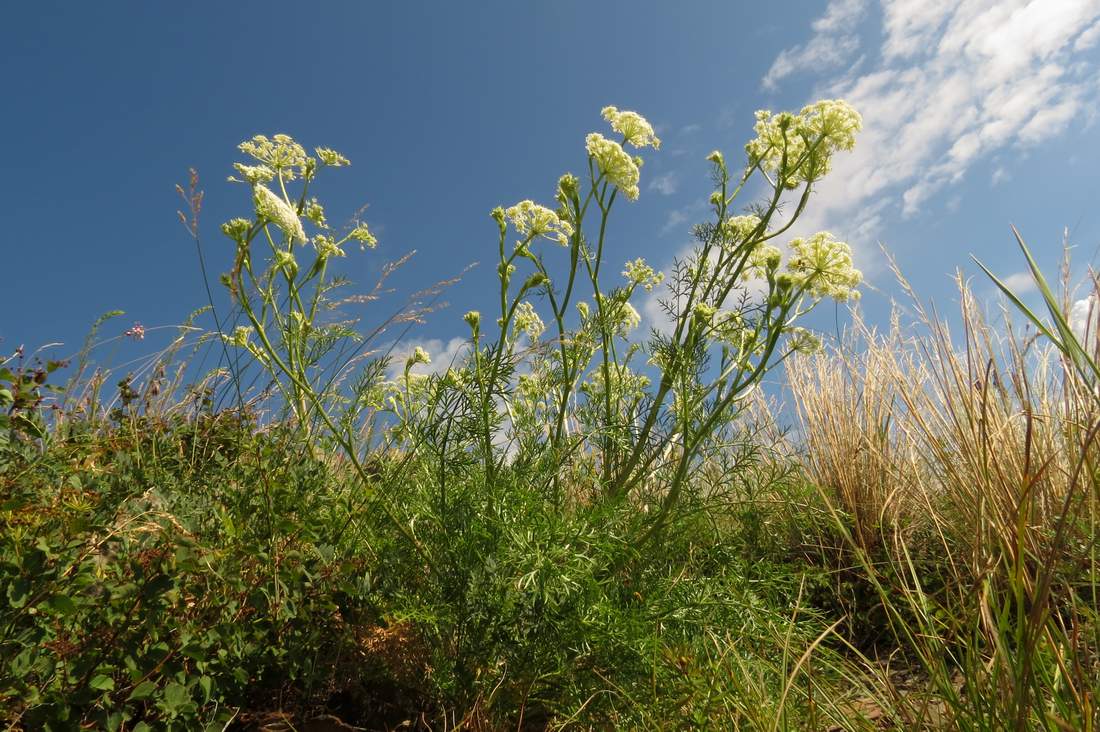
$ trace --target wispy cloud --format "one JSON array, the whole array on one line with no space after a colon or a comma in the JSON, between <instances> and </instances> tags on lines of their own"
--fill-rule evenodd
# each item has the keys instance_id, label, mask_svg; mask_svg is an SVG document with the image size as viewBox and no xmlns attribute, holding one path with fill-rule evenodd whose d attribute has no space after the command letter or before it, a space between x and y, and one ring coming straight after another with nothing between
<instances>
[{"instance_id":1,"label":"wispy cloud","mask_svg":"<svg viewBox=\"0 0 1100 732\"><path fill-rule=\"evenodd\" d=\"M679 188L679 178L677 174L673 172L669 172L652 178L647 188L666 196L674 194Z\"/></svg>"},{"instance_id":2,"label":"wispy cloud","mask_svg":"<svg viewBox=\"0 0 1100 732\"><path fill-rule=\"evenodd\" d=\"M859 39L854 30L865 9L865 0L832 0L827 7L825 14L813 23L814 36L806 44L783 50L776 59L762 81L765 88L774 89L781 80L793 74L804 71L835 68L849 61L858 49Z\"/></svg>"},{"instance_id":3,"label":"wispy cloud","mask_svg":"<svg viewBox=\"0 0 1100 732\"><path fill-rule=\"evenodd\" d=\"M1100 0L1007 0L994 4L981 0L883 0L882 45L875 64L822 79L820 95L845 98L863 114L865 125L853 153L838 156L832 174L820 185L817 199L798 230L831 229L870 255L885 218L900 209L904 217L916 216L932 195L961 180L974 165L1003 150L1019 151L1062 133L1075 119L1089 115L1099 90L1097 61L1080 53L1100 40ZM864 8L861 3L834 1L815 25L815 37L809 44L782 52L764 80L766 85L812 65L794 63L808 54L816 39L850 35L848 30L834 30L835 18L847 17L851 23ZM1006 180L1010 170L994 175L995 181Z\"/></svg>"}]
</instances>

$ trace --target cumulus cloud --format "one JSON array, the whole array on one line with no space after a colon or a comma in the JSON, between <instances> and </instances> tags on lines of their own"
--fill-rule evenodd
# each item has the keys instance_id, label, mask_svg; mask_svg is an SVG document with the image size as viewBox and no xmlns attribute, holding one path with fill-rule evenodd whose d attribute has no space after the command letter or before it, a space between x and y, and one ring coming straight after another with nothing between
<instances>
[{"instance_id":1,"label":"cumulus cloud","mask_svg":"<svg viewBox=\"0 0 1100 732\"><path fill-rule=\"evenodd\" d=\"M1002 282L1011 290L1015 293L1022 294L1033 291L1037 288L1035 282L1030 272L1026 271L1014 273L1002 278Z\"/></svg>"},{"instance_id":2,"label":"cumulus cloud","mask_svg":"<svg viewBox=\"0 0 1100 732\"><path fill-rule=\"evenodd\" d=\"M1005 0L996 4L981 0L882 0L881 46L875 63L820 79L818 96L845 98L863 114L865 125L854 152L837 156L832 174L819 186L816 200L797 227L798 233L826 229L852 242L863 256L874 256L876 235L881 231L884 218L899 210L904 217L918 216L931 197L961 180L974 165L998 153L1013 155L1063 132L1073 121L1093 115L1098 61L1080 54L1100 40L1100 0ZM815 25L815 37L808 44L781 52L764 80L767 86L797 71L833 67L837 64L798 63L819 38L854 37L849 29L867 15L863 3L834 1ZM993 176L994 184L1008 178L1010 172L1005 163Z\"/></svg>"}]
</instances>

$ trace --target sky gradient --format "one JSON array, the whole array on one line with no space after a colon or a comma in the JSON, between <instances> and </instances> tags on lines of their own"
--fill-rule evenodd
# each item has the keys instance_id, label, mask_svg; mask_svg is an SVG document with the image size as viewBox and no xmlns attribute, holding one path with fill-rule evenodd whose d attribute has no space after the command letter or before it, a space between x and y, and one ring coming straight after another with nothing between
<instances>
[{"instance_id":1,"label":"sky gradient","mask_svg":"<svg viewBox=\"0 0 1100 732\"><path fill-rule=\"evenodd\" d=\"M1057 265L1067 228L1078 271L1095 262L1100 242L1100 127L1100 1L948 2L901 0L786 3L581 1L522 3L501 1L475 3L322 3L309 8L285 2L83 4L38 2L10 6L0 37L0 76L8 111L0 120L7 146L0 196L3 217L0 351L61 341L53 355L72 353L100 312L125 310L103 333L116 336L137 321L150 328L147 351L167 341L172 327L206 301L194 243L175 215L181 205L174 188L195 167L206 196L199 227L214 287L233 250L217 229L226 218L251 214L247 188L225 182L239 142L257 133L287 132L305 145L338 149L354 163L318 181L331 221L342 221L363 205L380 247L362 254L353 249L341 266L360 290L370 289L386 262L417 251L390 283L397 297L493 258L496 239L489 209L528 198L549 204L559 175L583 169L585 133L606 130L598 111L607 104L639 111L655 124L665 143L659 152L647 151L639 201L618 207L608 251L609 266L641 256L662 269L690 245L690 226L706 216L710 184L705 156L714 148L739 161L757 109L796 109L818 98L845 97L863 114L865 125L854 153L840 156L796 233L827 229L852 244L869 283L862 306L872 320L883 321L897 292L879 246L891 253L920 294L950 311L954 269L976 276L972 253L1023 288L1027 283L1008 225L1017 225L1048 269ZM450 306L409 336L439 353L464 332L462 312L490 308L495 273L482 263L446 294ZM364 325L375 323L376 312L362 311Z\"/></svg>"}]
</instances>

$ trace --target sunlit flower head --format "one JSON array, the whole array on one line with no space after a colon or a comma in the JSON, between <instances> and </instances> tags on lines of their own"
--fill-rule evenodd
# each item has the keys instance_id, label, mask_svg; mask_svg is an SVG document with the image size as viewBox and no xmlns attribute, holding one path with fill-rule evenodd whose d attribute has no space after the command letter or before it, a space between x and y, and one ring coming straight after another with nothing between
<instances>
[{"instance_id":1,"label":"sunlit flower head","mask_svg":"<svg viewBox=\"0 0 1100 732\"><path fill-rule=\"evenodd\" d=\"M793 278L795 287L802 287L811 296L817 298L830 297L840 302L859 298L860 294L856 287L862 282L862 273L853 267L851 249L848 244L835 240L829 232L819 232L807 238L797 238L790 242L792 256L787 264L787 269Z\"/></svg>"},{"instance_id":2,"label":"sunlit flower head","mask_svg":"<svg viewBox=\"0 0 1100 732\"><path fill-rule=\"evenodd\" d=\"M609 140L599 133L590 133L586 138L586 148L588 153L595 161L600 171L630 200L637 200L639 193L639 186L640 174L638 162L626 152L619 143Z\"/></svg>"},{"instance_id":3,"label":"sunlit flower head","mask_svg":"<svg viewBox=\"0 0 1100 732\"><path fill-rule=\"evenodd\" d=\"M531 342L537 341L545 329L545 325L531 303L527 301L523 301L516 306L513 318L513 324L514 332L518 333L523 332Z\"/></svg>"},{"instance_id":4,"label":"sunlit flower head","mask_svg":"<svg viewBox=\"0 0 1100 732\"><path fill-rule=\"evenodd\" d=\"M358 222L348 235L348 239L360 242L361 249L366 248L375 248L377 244L377 239L370 231L365 223Z\"/></svg>"},{"instance_id":5,"label":"sunlit flower head","mask_svg":"<svg viewBox=\"0 0 1100 732\"><path fill-rule=\"evenodd\" d=\"M345 253L340 247L332 236L327 234L318 234L312 238L312 243L319 257L326 259L330 257L345 257Z\"/></svg>"},{"instance_id":6,"label":"sunlit flower head","mask_svg":"<svg viewBox=\"0 0 1100 732\"><path fill-rule=\"evenodd\" d=\"M221 231L228 237L239 243L243 243L247 239L248 233L251 230L252 222L246 219L240 218L235 218L222 224Z\"/></svg>"},{"instance_id":7,"label":"sunlit flower head","mask_svg":"<svg viewBox=\"0 0 1100 732\"><path fill-rule=\"evenodd\" d=\"M315 152L323 165L334 167L341 167L350 165L350 161L341 154L328 148L320 147L316 147Z\"/></svg>"},{"instance_id":8,"label":"sunlit flower head","mask_svg":"<svg viewBox=\"0 0 1100 732\"><path fill-rule=\"evenodd\" d=\"M757 137L745 146L751 165L759 164L765 171L778 177L777 182L787 188L796 188L804 182L818 180L827 174L831 168L831 157L837 150L851 150L855 142L855 134L862 128L862 117L844 100L823 100L803 108L799 114L783 113L774 115L768 110L757 111L755 129Z\"/></svg>"},{"instance_id":9,"label":"sunlit flower head","mask_svg":"<svg viewBox=\"0 0 1100 732\"><path fill-rule=\"evenodd\" d=\"M823 346L821 338L816 334L806 328L794 326L788 329L788 347L793 351L804 354L813 354L819 352Z\"/></svg>"},{"instance_id":10,"label":"sunlit flower head","mask_svg":"<svg viewBox=\"0 0 1100 732\"><path fill-rule=\"evenodd\" d=\"M749 255L744 273L744 279L761 278L766 277L769 272L774 272L779 266L782 255L778 248L769 244L762 244L755 247Z\"/></svg>"},{"instance_id":11,"label":"sunlit flower head","mask_svg":"<svg viewBox=\"0 0 1100 732\"><path fill-rule=\"evenodd\" d=\"M286 134L275 134L270 139L263 135L254 136L251 140L241 143L238 147L242 152L249 155L286 180L291 180L305 175L307 168L315 164L306 154L304 148Z\"/></svg>"},{"instance_id":12,"label":"sunlit flower head","mask_svg":"<svg viewBox=\"0 0 1100 732\"><path fill-rule=\"evenodd\" d=\"M638 113L631 111L621 111L613 106L606 106L600 114L610 123L612 129L624 136L624 143L628 143L638 148L650 146L655 149L659 149L661 142L650 123Z\"/></svg>"},{"instance_id":13,"label":"sunlit flower head","mask_svg":"<svg viewBox=\"0 0 1100 732\"><path fill-rule=\"evenodd\" d=\"M233 167L241 176L244 180L242 181L253 185L266 183L272 181L275 175L274 171L265 165L260 165L252 166L239 163L234 163ZM233 182L243 182L231 177L228 179Z\"/></svg>"},{"instance_id":14,"label":"sunlit flower head","mask_svg":"<svg viewBox=\"0 0 1100 732\"><path fill-rule=\"evenodd\" d=\"M504 211L505 216L511 222L518 232L527 237L542 237L555 241L563 246L568 246L570 238L574 232L572 225L568 222L561 219L553 210L535 203L530 200L524 200L510 207Z\"/></svg>"},{"instance_id":15,"label":"sunlit flower head","mask_svg":"<svg viewBox=\"0 0 1100 732\"><path fill-rule=\"evenodd\" d=\"M720 227L721 244L725 249L733 250L744 244L760 225L761 219L755 215L732 216L724 220Z\"/></svg>"},{"instance_id":16,"label":"sunlit flower head","mask_svg":"<svg viewBox=\"0 0 1100 732\"><path fill-rule=\"evenodd\" d=\"M622 274L631 283L636 286L641 286L648 292L652 291L654 287L660 284L664 278L664 272L657 272L641 258L632 261L628 261Z\"/></svg>"},{"instance_id":17,"label":"sunlit flower head","mask_svg":"<svg viewBox=\"0 0 1100 732\"><path fill-rule=\"evenodd\" d=\"M257 185L253 187L256 212L280 228L291 241L297 241L306 242L306 237L301 222L295 211L287 202L263 185Z\"/></svg>"}]
</instances>

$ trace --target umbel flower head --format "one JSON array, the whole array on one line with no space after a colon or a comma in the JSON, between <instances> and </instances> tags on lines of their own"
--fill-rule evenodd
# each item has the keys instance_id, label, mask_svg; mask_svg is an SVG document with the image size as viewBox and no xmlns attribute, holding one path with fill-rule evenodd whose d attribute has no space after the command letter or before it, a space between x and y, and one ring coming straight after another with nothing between
<instances>
[{"instance_id":1,"label":"umbel flower head","mask_svg":"<svg viewBox=\"0 0 1100 732\"><path fill-rule=\"evenodd\" d=\"M607 106L602 110L601 114L610 124L613 130L624 136L624 144L628 143L637 148L648 147L659 149L661 142L650 123L638 113L631 111L621 111L613 106Z\"/></svg>"},{"instance_id":2,"label":"umbel flower head","mask_svg":"<svg viewBox=\"0 0 1100 732\"><path fill-rule=\"evenodd\" d=\"M315 165L315 161L307 156L304 148L289 136L284 134L276 134L270 139L263 135L254 136L251 140L241 143L238 147L240 151L252 157L285 180L293 180L298 177L305 177L308 171Z\"/></svg>"},{"instance_id":3,"label":"umbel flower head","mask_svg":"<svg viewBox=\"0 0 1100 732\"><path fill-rule=\"evenodd\" d=\"M267 219L280 228L292 242L295 241L306 242L306 236L298 215L290 205L264 185L253 186L255 208L258 215Z\"/></svg>"},{"instance_id":4,"label":"umbel flower head","mask_svg":"<svg viewBox=\"0 0 1100 732\"><path fill-rule=\"evenodd\" d=\"M524 200L506 209L504 214L522 235L536 237L540 236L555 241L563 246L569 246L569 240L574 232L573 226L568 222L561 219L553 210L535 203L530 200Z\"/></svg>"},{"instance_id":5,"label":"umbel flower head","mask_svg":"<svg viewBox=\"0 0 1100 732\"><path fill-rule=\"evenodd\" d=\"M586 138L586 148L588 153L595 161L600 171L630 200L638 199L640 173L637 161L625 151L619 143L609 140L599 133L590 133Z\"/></svg>"},{"instance_id":6,"label":"umbel flower head","mask_svg":"<svg viewBox=\"0 0 1100 732\"><path fill-rule=\"evenodd\" d=\"M523 332L531 342L537 341L545 329L545 325L531 303L527 301L523 301L516 305L513 324L514 332L518 333Z\"/></svg>"},{"instance_id":7,"label":"umbel flower head","mask_svg":"<svg viewBox=\"0 0 1100 732\"><path fill-rule=\"evenodd\" d=\"M856 134L862 127L862 117L844 100L823 100L803 108L799 114L783 113L775 115L766 110L757 111L755 129L757 137L746 145L750 165L760 165L766 172L777 175L782 186L793 189L805 182L819 180L831 170L831 156L838 150L852 150Z\"/></svg>"},{"instance_id":8,"label":"umbel flower head","mask_svg":"<svg viewBox=\"0 0 1100 732\"><path fill-rule=\"evenodd\" d=\"M796 238L789 243L793 253L786 266L796 287L803 287L810 296L816 298L830 297L839 302L858 299L860 294L856 287L862 282L862 273L853 267L851 249L848 244L835 240L830 232L819 232L807 238Z\"/></svg>"},{"instance_id":9,"label":"umbel flower head","mask_svg":"<svg viewBox=\"0 0 1100 732\"><path fill-rule=\"evenodd\" d=\"M644 258L639 258L632 261L628 261L622 274L630 283L636 286L642 286L647 292L651 292L655 286L659 285L664 279L664 272L657 272L645 262Z\"/></svg>"}]
</instances>

